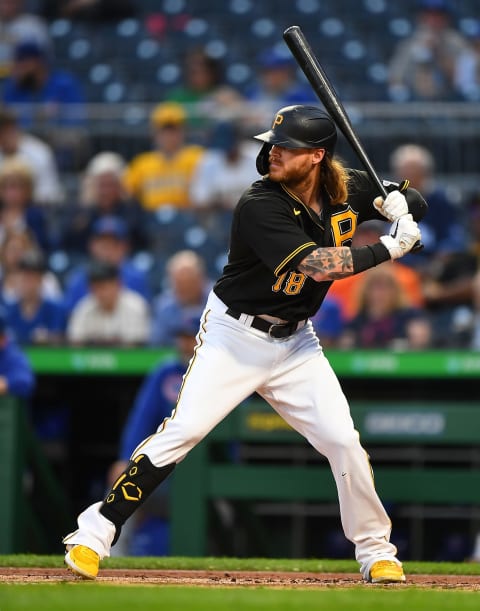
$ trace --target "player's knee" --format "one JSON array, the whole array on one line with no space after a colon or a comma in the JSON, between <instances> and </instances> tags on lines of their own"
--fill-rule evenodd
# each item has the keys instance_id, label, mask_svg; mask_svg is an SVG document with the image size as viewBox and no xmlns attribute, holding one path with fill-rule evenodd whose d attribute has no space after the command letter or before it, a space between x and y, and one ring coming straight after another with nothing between
<instances>
[{"instance_id":1,"label":"player's knee","mask_svg":"<svg viewBox=\"0 0 480 611\"><path fill-rule=\"evenodd\" d=\"M342 431L340 432L336 431L330 438L327 442L328 447L336 451L344 452L348 452L352 450L356 450L359 446L359 437L358 432L354 430L348 431Z\"/></svg>"}]
</instances>

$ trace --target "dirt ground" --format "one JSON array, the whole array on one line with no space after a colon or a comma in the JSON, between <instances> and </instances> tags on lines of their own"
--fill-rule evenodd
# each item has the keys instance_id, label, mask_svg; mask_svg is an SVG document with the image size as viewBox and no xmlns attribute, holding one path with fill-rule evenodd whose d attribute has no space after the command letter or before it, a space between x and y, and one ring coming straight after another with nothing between
<instances>
[{"instance_id":1,"label":"dirt ground","mask_svg":"<svg viewBox=\"0 0 480 611\"><path fill-rule=\"evenodd\" d=\"M102 569L99 575L97 582L131 585L145 584L158 585L191 585L207 587L225 586L241 586L285 588L330 588L335 587L346 588L360 585L362 581L359 574L328 573L226 571L164 570L136 570ZM40 568L16 568L0 567L0 583L13 583L26 582L35 583L74 582L80 580L66 569ZM410 585L423 588L472 590L480 592L480 576L436 575L407 575L407 584L391 584L383 587L401 588ZM364 584L368 587L379 587L371 584Z\"/></svg>"}]
</instances>

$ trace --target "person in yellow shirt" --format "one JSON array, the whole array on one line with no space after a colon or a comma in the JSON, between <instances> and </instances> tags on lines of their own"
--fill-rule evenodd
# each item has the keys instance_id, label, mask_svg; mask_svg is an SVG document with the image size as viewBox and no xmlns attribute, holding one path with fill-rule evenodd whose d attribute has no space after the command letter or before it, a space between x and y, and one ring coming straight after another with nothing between
<instances>
[{"instance_id":1,"label":"person in yellow shirt","mask_svg":"<svg viewBox=\"0 0 480 611\"><path fill-rule=\"evenodd\" d=\"M133 158L125 171L125 185L130 194L139 200L145 209L153 212L163 206L172 206L176 208L190 208L189 189L191 179L197 165L205 150L201 145L187 144L186 139L186 115L182 106L174 102L164 102L155 107L151 115L151 122L155 149L149 152L142 153Z\"/></svg>"}]
</instances>

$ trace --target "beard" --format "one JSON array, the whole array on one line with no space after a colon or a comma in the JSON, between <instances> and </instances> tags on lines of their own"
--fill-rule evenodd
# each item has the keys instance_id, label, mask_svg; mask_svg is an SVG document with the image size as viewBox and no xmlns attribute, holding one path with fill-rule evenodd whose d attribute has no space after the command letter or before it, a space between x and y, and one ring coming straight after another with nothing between
<instances>
[{"instance_id":1,"label":"beard","mask_svg":"<svg viewBox=\"0 0 480 611\"><path fill-rule=\"evenodd\" d=\"M292 187L305 181L305 179L311 174L311 168L303 166L286 169L283 165L279 164L272 169L270 167L269 178L274 182L279 182Z\"/></svg>"}]
</instances>

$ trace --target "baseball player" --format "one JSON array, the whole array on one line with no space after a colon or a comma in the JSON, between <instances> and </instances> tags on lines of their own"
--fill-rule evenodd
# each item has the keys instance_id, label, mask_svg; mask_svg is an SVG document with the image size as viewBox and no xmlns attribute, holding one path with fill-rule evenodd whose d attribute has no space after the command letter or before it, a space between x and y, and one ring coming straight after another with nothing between
<instances>
[{"instance_id":1,"label":"baseball player","mask_svg":"<svg viewBox=\"0 0 480 611\"><path fill-rule=\"evenodd\" d=\"M279 109L270 130L255 137L264 143L257 158L257 169L263 177L244 192L235 210L232 223L229 258L222 275L211 291L200 324L195 351L184 377L175 408L154 433L135 449L127 466L103 501L94 503L78 516L78 529L63 539L67 547L66 564L77 574L94 580L101 559L109 555L110 547L117 538L123 523L173 470L176 464L241 402L256 391L329 462L337 487L344 535L355 544L355 553L363 579L374 583L406 581L394 544L389 542L391 523L375 490L370 463L351 418L348 403L313 330L310 317L317 312L333 280L354 274L408 253L421 236L416 221L422 218L428 207L419 193L402 185L388 184L389 195L383 200L364 172L345 168L334 156L337 133L332 119L317 107L297 105ZM390 233L380 237L378 243L357 248L349 246L358 223L384 216L393 222Z\"/></svg>"}]
</instances>

